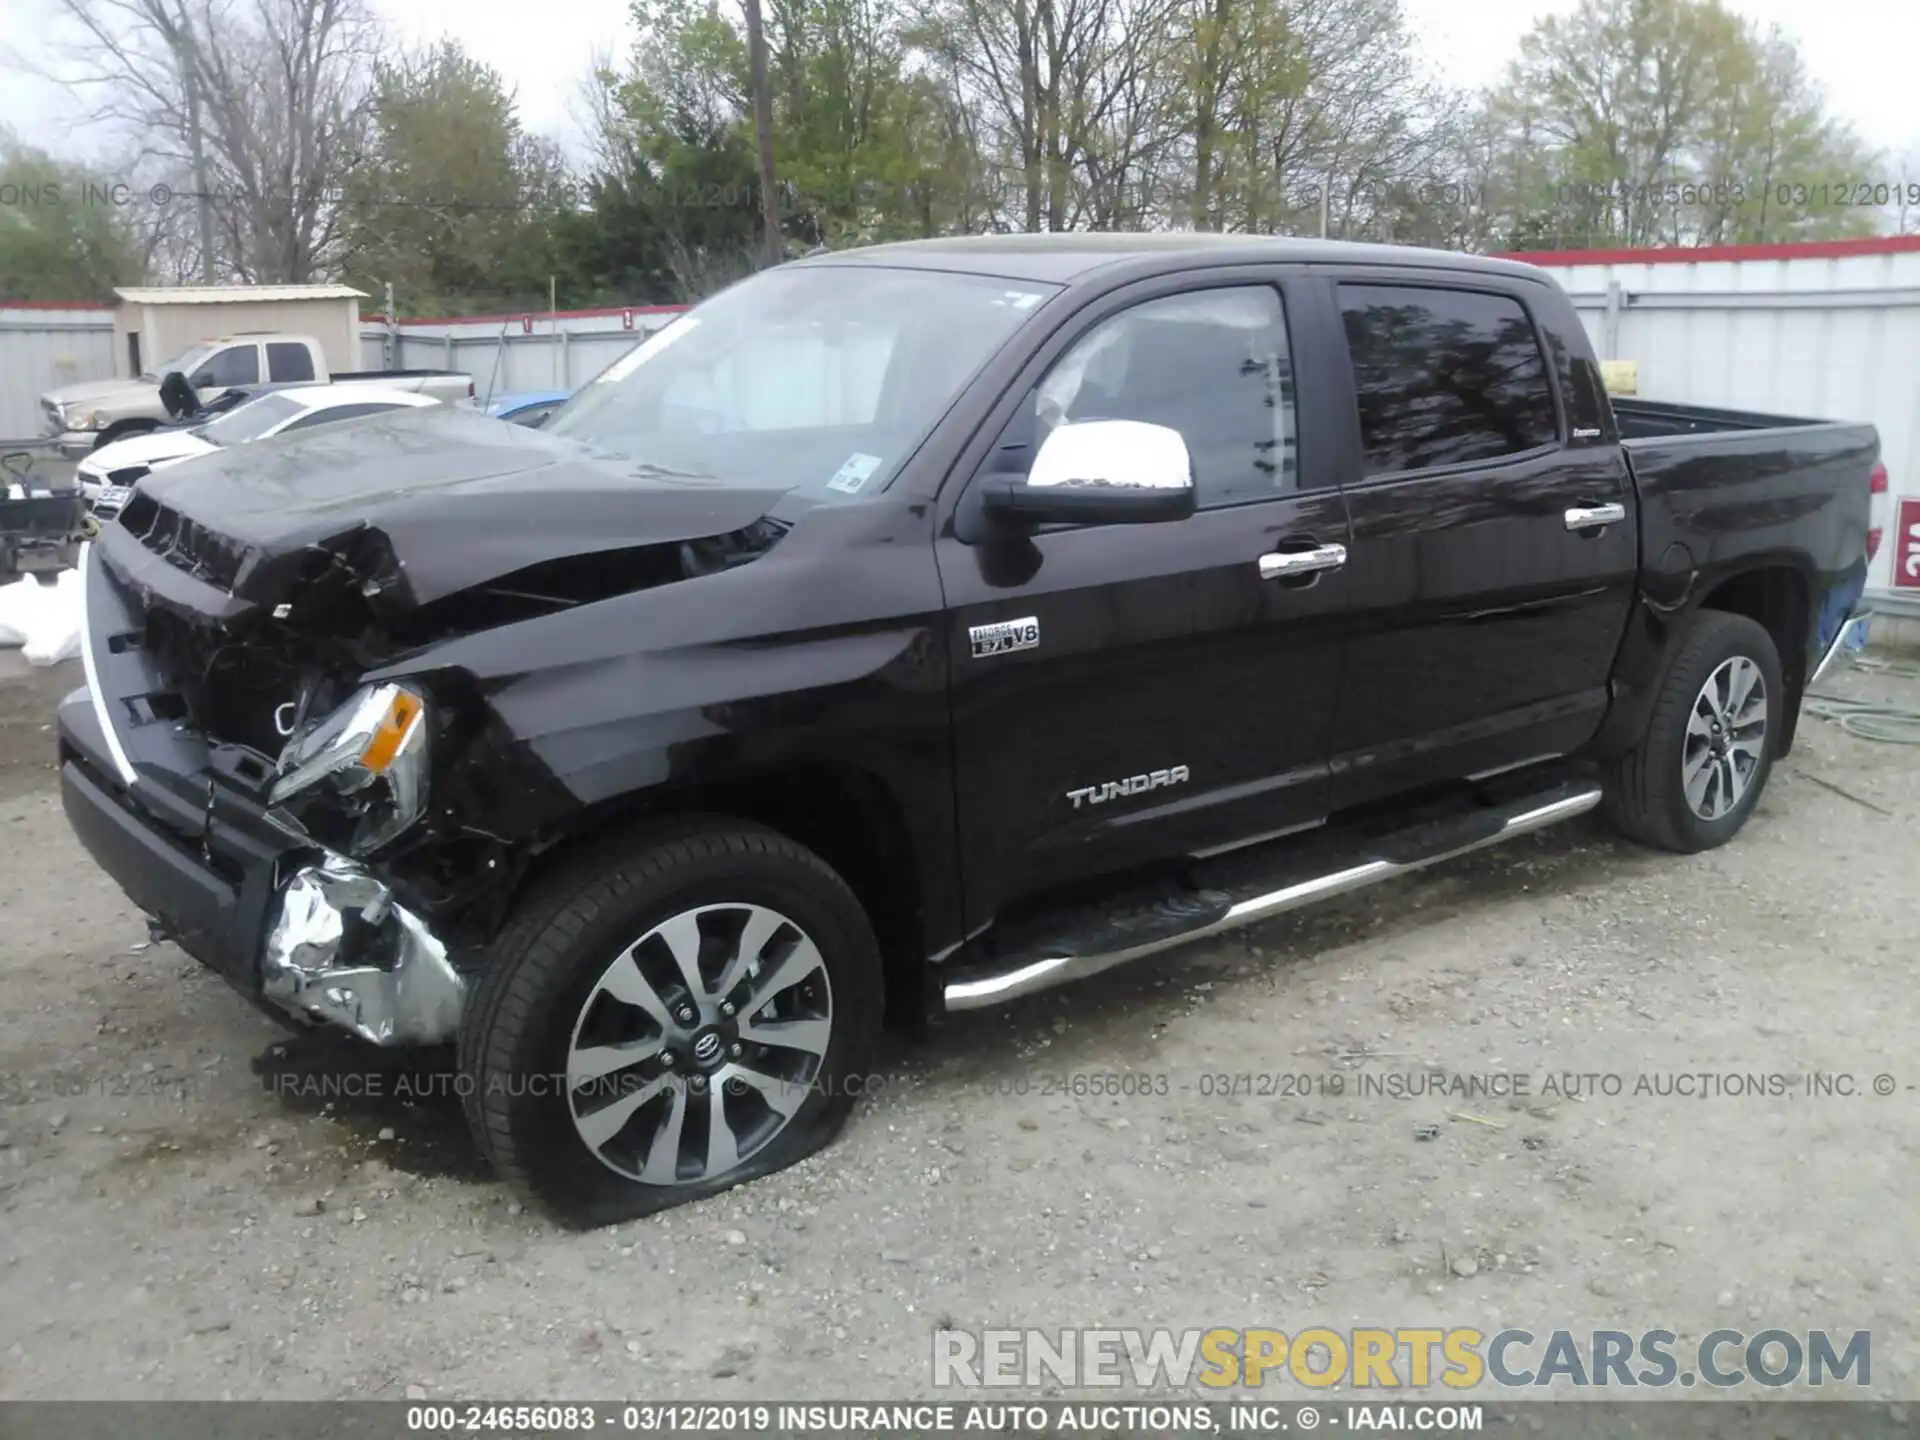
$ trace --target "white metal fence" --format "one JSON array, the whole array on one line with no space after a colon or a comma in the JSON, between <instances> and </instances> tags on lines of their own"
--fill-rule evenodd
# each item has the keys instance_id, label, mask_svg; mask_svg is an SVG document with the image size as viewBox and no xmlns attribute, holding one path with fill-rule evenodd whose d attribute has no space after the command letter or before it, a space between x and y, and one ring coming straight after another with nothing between
<instances>
[{"instance_id":1,"label":"white metal fence","mask_svg":"<svg viewBox=\"0 0 1920 1440\"><path fill-rule=\"evenodd\" d=\"M405 320L391 327L377 321L362 325L363 368L437 368L457 370L474 378L477 399L484 402L489 395L546 390L572 390L585 383L651 333L668 324L683 307L636 307L616 309L442 320Z\"/></svg>"},{"instance_id":2,"label":"white metal fence","mask_svg":"<svg viewBox=\"0 0 1920 1440\"><path fill-rule=\"evenodd\" d=\"M43 431L39 396L50 388L110 377L116 372L111 312L99 307L0 303L0 442L33 439Z\"/></svg>"}]
</instances>

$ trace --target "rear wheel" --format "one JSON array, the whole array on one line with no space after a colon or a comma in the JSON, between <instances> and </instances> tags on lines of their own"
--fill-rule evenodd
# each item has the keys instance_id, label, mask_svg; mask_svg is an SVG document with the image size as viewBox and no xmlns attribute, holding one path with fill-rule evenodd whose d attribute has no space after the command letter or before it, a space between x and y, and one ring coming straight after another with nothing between
<instances>
[{"instance_id":1,"label":"rear wheel","mask_svg":"<svg viewBox=\"0 0 1920 1440\"><path fill-rule=\"evenodd\" d=\"M772 831L717 820L639 839L609 858L579 863L538 887L503 933L463 1024L460 1061L467 1116L478 1142L505 1178L566 1224L601 1225L684 1203L792 1164L832 1140L851 1109L882 1013L880 956L865 915L843 880L817 856Z\"/></svg>"},{"instance_id":2,"label":"rear wheel","mask_svg":"<svg viewBox=\"0 0 1920 1440\"><path fill-rule=\"evenodd\" d=\"M1672 660L1651 710L1646 730L1632 749L1611 764L1607 780L1607 814L1625 834L1648 845L1687 854L1721 845L1741 830L1765 788L1780 731L1784 693L1779 656L1769 632L1747 616L1700 610L1685 620L1674 642Z\"/></svg>"}]
</instances>

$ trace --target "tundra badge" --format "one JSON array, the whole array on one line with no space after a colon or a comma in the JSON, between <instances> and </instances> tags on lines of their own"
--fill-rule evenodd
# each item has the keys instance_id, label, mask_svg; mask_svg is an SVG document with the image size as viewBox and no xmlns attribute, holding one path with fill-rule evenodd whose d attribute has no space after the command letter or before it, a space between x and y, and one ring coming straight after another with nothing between
<instances>
[{"instance_id":1,"label":"tundra badge","mask_svg":"<svg viewBox=\"0 0 1920 1440\"><path fill-rule=\"evenodd\" d=\"M1134 776L1127 779L1069 791L1067 795L1075 809L1082 808L1083 802L1097 805L1122 795L1132 795L1188 782L1190 775L1188 767L1181 765Z\"/></svg>"},{"instance_id":2,"label":"tundra badge","mask_svg":"<svg viewBox=\"0 0 1920 1440\"><path fill-rule=\"evenodd\" d=\"M969 632L973 658L984 658L1016 651L1038 648L1039 640L1039 627L1037 617L1026 617L1015 620L971 627Z\"/></svg>"}]
</instances>

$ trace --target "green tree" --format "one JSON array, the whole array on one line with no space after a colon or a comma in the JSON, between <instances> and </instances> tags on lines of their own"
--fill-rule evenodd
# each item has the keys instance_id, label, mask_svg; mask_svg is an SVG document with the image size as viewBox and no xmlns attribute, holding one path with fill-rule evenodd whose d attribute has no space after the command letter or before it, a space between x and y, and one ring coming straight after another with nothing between
<instances>
[{"instance_id":1,"label":"green tree","mask_svg":"<svg viewBox=\"0 0 1920 1440\"><path fill-rule=\"evenodd\" d=\"M419 55L376 66L371 96L369 152L348 176L343 224L347 274L377 296L383 283L392 283L404 308L417 313L456 313L545 298L553 268L551 221L570 204L566 174L552 145L523 131L511 95L496 71L466 55L457 42L445 41Z\"/></svg>"},{"instance_id":2,"label":"green tree","mask_svg":"<svg viewBox=\"0 0 1920 1440\"><path fill-rule=\"evenodd\" d=\"M114 181L83 166L60 163L47 153L21 145L10 131L0 130L0 300L107 301L115 284L139 283L146 271L140 241L127 219L128 208L115 203Z\"/></svg>"},{"instance_id":3,"label":"green tree","mask_svg":"<svg viewBox=\"0 0 1920 1440\"><path fill-rule=\"evenodd\" d=\"M1807 197L1783 207L1776 202L1783 184L1862 172L1862 148L1845 127L1829 117L1793 43L1776 32L1764 34L1714 0L1582 0L1573 12L1536 23L1489 105L1489 113L1506 123L1508 145L1534 160L1510 165L1525 187L1508 198L1517 230L1552 231L1558 244L1670 245L1730 240L1758 241L1864 233L1872 229L1872 213Z\"/></svg>"}]
</instances>

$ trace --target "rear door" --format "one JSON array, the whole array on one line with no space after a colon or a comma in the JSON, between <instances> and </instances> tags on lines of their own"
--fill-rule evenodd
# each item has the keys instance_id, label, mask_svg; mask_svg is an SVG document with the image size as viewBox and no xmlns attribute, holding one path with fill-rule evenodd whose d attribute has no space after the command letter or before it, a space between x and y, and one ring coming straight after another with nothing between
<instances>
[{"instance_id":1,"label":"rear door","mask_svg":"<svg viewBox=\"0 0 1920 1440\"><path fill-rule=\"evenodd\" d=\"M1335 802L1345 806L1434 781L1470 777L1574 750L1592 736L1607 708L1609 675L1630 606L1637 561L1633 490L1618 443L1587 428L1574 435L1548 354L1558 352L1536 314L1546 293L1525 282L1503 287L1494 277L1442 276L1412 281L1404 272L1348 273L1333 286L1354 391L1344 406L1359 430L1343 480L1354 535L1347 574L1354 605L1354 637L1338 705Z\"/></svg>"},{"instance_id":2,"label":"rear door","mask_svg":"<svg viewBox=\"0 0 1920 1440\"><path fill-rule=\"evenodd\" d=\"M982 924L1021 896L1103 873L1235 844L1323 817L1330 724L1337 691L1348 580L1338 565L1279 574L1269 556L1345 552L1347 521L1324 428L1309 424L1327 401L1322 369L1296 361L1327 349L1301 339L1337 322L1310 292L1301 304L1280 272L1264 269L1147 282L1095 303L1044 346L963 461L976 488L983 476L1023 473L1050 425L1087 419L1139 419L1178 428L1191 453L1199 512L1182 522L1050 528L1014 541L965 540L967 498L936 544L947 601L961 837L970 924Z\"/></svg>"}]
</instances>

